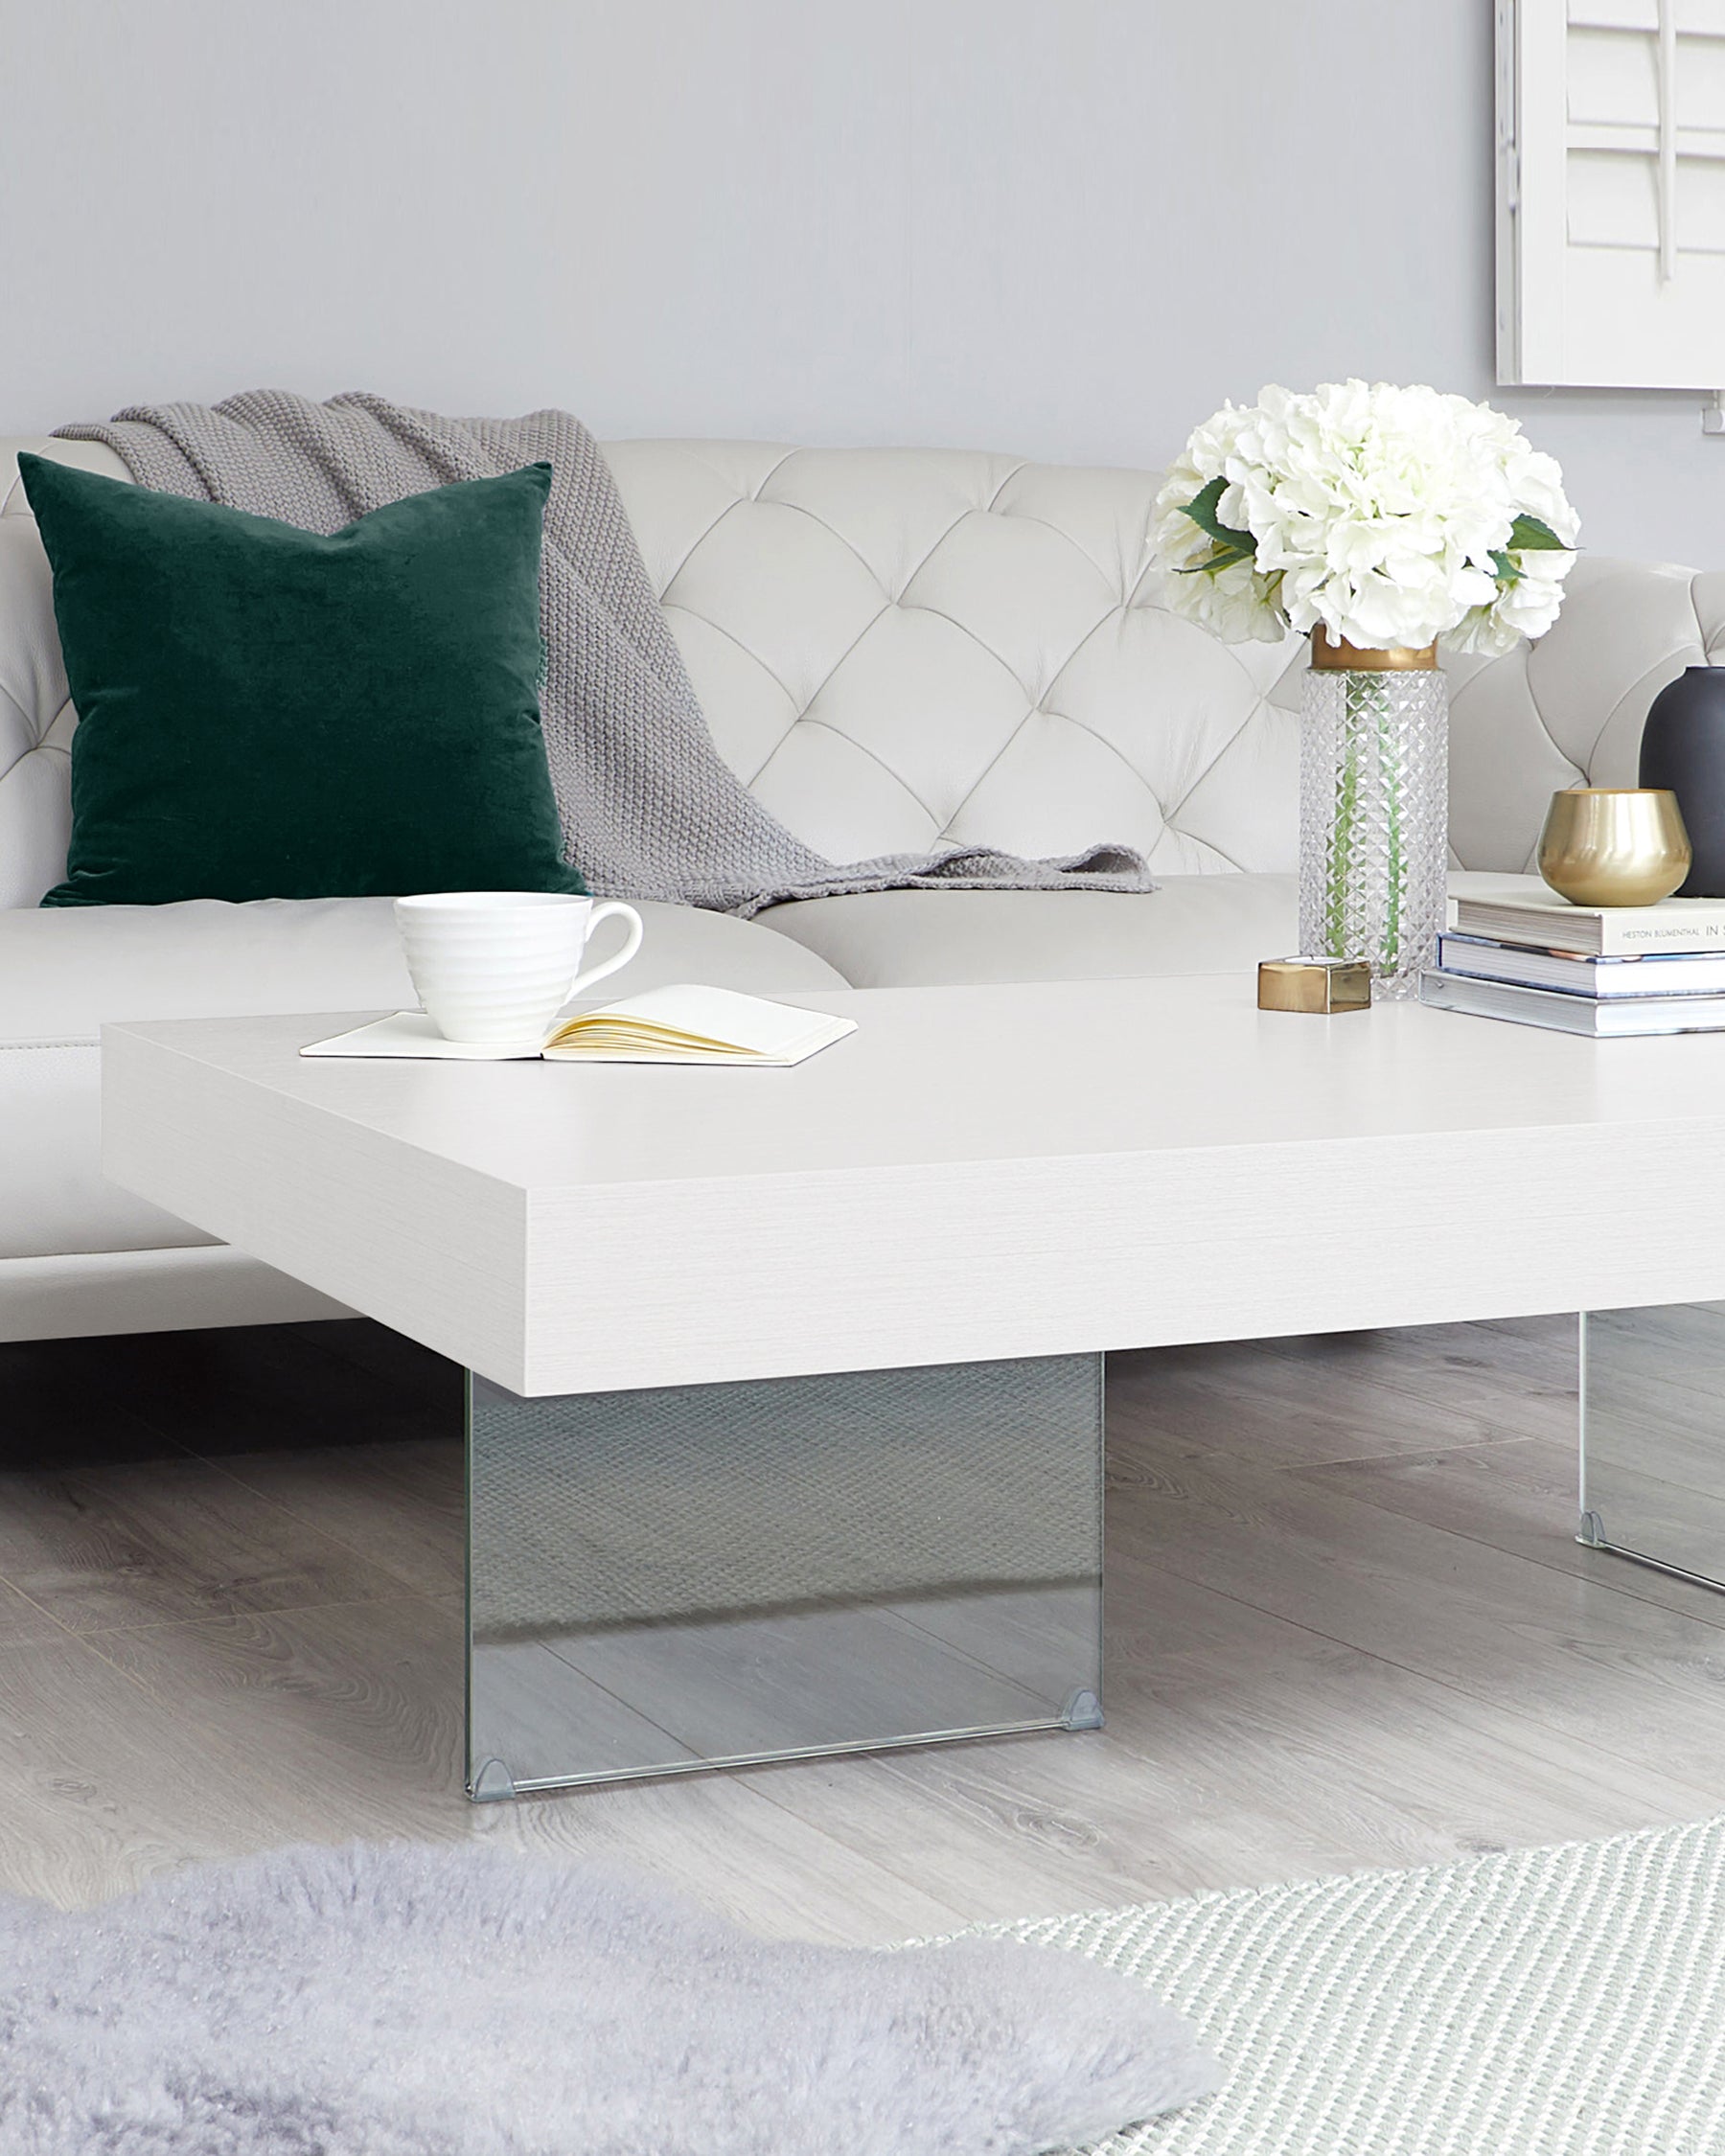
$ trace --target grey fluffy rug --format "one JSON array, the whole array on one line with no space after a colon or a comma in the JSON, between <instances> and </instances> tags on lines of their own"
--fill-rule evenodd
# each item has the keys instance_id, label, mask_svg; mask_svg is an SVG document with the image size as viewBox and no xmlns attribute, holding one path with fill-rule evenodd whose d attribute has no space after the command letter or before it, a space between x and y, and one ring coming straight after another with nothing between
<instances>
[{"instance_id":1,"label":"grey fluffy rug","mask_svg":"<svg viewBox=\"0 0 1725 2156\"><path fill-rule=\"evenodd\" d=\"M1084 2142L1210 2092L1220 2076L1186 2026L1132 1981L1075 1956L1005 1940L967 1939L886 1953L763 1942L650 1887L588 1869L564 1870L488 1850L310 1847L184 1872L98 1909L68 1915L33 1903L0 1904L0 2141L5 2156L1009 2156Z\"/></svg>"}]
</instances>

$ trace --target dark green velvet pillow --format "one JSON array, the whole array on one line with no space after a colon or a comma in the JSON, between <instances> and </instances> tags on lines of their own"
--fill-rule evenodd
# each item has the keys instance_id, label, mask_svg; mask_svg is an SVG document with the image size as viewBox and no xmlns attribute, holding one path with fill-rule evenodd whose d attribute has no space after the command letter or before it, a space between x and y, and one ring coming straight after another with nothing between
<instances>
[{"instance_id":1,"label":"dark green velvet pillow","mask_svg":"<svg viewBox=\"0 0 1725 2156\"><path fill-rule=\"evenodd\" d=\"M451 485L388 504L332 536L118 481L22 452L18 465L54 574L54 602L78 723L72 745L73 827L67 879L41 902L49 906L399 894L449 889L584 890L566 865L539 719L539 569L549 465Z\"/></svg>"}]
</instances>

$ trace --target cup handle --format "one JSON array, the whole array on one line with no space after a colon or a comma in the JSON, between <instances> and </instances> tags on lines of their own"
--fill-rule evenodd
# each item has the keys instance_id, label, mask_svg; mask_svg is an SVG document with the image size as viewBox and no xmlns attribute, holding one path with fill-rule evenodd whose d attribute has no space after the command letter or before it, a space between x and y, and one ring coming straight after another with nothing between
<instances>
[{"instance_id":1,"label":"cup handle","mask_svg":"<svg viewBox=\"0 0 1725 2156\"><path fill-rule=\"evenodd\" d=\"M583 993L596 982L619 970L632 958L640 948L644 934L644 924L635 908L624 902L607 901L596 906L588 923L588 941L597 925L610 915L625 918L632 926L621 950L609 958L577 974L565 994L564 1002Z\"/></svg>"}]
</instances>

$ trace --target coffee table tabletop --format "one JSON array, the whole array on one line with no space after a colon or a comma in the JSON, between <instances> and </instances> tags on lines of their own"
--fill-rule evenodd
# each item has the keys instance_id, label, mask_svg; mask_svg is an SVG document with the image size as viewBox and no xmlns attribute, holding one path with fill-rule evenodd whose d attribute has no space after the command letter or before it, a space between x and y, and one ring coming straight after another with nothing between
<instances>
[{"instance_id":1,"label":"coffee table tabletop","mask_svg":"<svg viewBox=\"0 0 1725 2156\"><path fill-rule=\"evenodd\" d=\"M115 1179L238 1247L468 1365L467 1787L473 1798L1012 1731L1095 1729L1102 1719L1102 1349L1194 1340L1725 1298L1725 1039L1593 1042L1400 1004L1330 1019L1257 1012L1249 979L1198 978L862 993L797 998L856 1016L860 1031L793 1070L304 1060L297 1049L344 1022L332 1015L111 1026L104 1032L104 1164Z\"/></svg>"},{"instance_id":2,"label":"coffee table tabletop","mask_svg":"<svg viewBox=\"0 0 1725 2156\"><path fill-rule=\"evenodd\" d=\"M303 1060L296 1051L355 1013L126 1024L104 1029L104 1166L110 1177L199 1227L524 1395L686 1383L1725 1297L1725 1036L1597 1042L1397 1003L1327 1019L1256 1011L1250 978L1203 975L1174 979L835 993L786 998L856 1016L858 1033L794 1070Z\"/></svg>"}]
</instances>

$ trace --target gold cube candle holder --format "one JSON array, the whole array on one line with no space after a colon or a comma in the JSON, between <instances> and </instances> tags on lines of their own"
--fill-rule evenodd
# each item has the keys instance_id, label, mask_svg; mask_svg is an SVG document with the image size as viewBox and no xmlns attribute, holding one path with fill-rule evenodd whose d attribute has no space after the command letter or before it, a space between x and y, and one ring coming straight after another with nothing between
<instances>
[{"instance_id":1,"label":"gold cube candle holder","mask_svg":"<svg viewBox=\"0 0 1725 2156\"><path fill-rule=\"evenodd\" d=\"M1259 1009L1312 1013L1327 1015L1368 1008L1371 1000L1371 971L1368 962L1320 957L1295 956L1261 962L1258 969L1257 1002Z\"/></svg>"}]
</instances>

